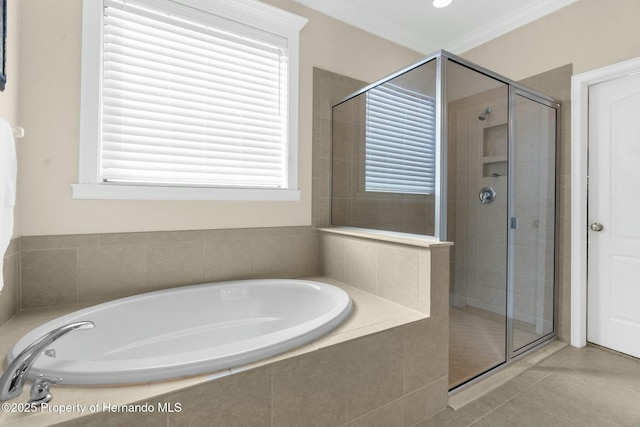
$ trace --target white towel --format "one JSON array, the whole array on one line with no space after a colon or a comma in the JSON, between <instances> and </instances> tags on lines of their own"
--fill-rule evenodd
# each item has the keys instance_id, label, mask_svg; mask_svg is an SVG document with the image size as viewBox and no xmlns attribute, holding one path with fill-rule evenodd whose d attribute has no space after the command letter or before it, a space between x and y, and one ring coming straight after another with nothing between
<instances>
[{"instance_id":1,"label":"white towel","mask_svg":"<svg viewBox=\"0 0 640 427\"><path fill-rule=\"evenodd\" d=\"M4 286L3 275L3 258L11 239L13 232L14 209L16 196L16 186L17 164L16 153L12 127L4 120L0 118L0 292Z\"/></svg>"}]
</instances>

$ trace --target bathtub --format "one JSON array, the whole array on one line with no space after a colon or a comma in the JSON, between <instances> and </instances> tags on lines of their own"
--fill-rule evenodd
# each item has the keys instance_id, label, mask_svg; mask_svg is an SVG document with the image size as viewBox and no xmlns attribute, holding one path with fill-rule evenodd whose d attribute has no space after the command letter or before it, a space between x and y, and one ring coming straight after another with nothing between
<instances>
[{"instance_id":1,"label":"bathtub","mask_svg":"<svg viewBox=\"0 0 640 427\"><path fill-rule=\"evenodd\" d=\"M40 373L61 378L63 384L120 384L158 381L208 373L246 364L278 354L311 341L335 328L349 316L352 306L350 297L341 289L325 283L303 280L275 280L252 280L212 283L168 289L120 299L77 311L44 324L28 333L17 342L7 356L10 362L28 345L54 328L73 322L87 320L95 322L95 328L70 333L57 340L35 362L30 372L31 379Z\"/></svg>"}]
</instances>

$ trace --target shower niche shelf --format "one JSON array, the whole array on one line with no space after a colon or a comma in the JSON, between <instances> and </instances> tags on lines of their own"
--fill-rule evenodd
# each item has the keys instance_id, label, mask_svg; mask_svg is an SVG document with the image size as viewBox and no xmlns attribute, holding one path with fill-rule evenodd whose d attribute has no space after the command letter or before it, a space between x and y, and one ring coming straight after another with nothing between
<instances>
[{"instance_id":1,"label":"shower niche shelf","mask_svg":"<svg viewBox=\"0 0 640 427\"><path fill-rule=\"evenodd\" d=\"M491 177L506 176L508 171L507 154L508 129L506 123L497 125L489 126L483 129L482 158L482 173L483 177Z\"/></svg>"}]
</instances>

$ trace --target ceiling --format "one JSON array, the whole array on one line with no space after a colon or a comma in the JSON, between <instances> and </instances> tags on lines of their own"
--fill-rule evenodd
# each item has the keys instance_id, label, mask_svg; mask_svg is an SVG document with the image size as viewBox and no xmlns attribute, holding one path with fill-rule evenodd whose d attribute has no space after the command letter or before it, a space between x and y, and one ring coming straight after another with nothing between
<instances>
[{"instance_id":1,"label":"ceiling","mask_svg":"<svg viewBox=\"0 0 640 427\"><path fill-rule=\"evenodd\" d=\"M432 0L293 0L299 3L351 25L397 43L426 55L440 48L459 54L579 0L454 0L450 6L439 10L432 6Z\"/></svg>"}]
</instances>

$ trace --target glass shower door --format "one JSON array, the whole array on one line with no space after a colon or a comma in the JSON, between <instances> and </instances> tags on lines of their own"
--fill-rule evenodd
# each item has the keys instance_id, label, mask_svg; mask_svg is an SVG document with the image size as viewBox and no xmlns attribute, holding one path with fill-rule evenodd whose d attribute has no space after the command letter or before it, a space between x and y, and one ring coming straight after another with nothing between
<instances>
[{"instance_id":1,"label":"glass shower door","mask_svg":"<svg viewBox=\"0 0 640 427\"><path fill-rule=\"evenodd\" d=\"M453 240L449 319L449 388L453 389L479 376L504 363L507 357L507 246L508 224L508 126L509 94L508 85L482 73L453 61L448 61L446 65L448 108L448 219L448 240Z\"/></svg>"},{"instance_id":2,"label":"glass shower door","mask_svg":"<svg viewBox=\"0 0 640 427\"><path fill-rule=\"evenodd\" d=\"M513 152L512 163L513 173L511 205L512 218L511 231L511 288L510 295L512 311L510 318L512 343L511 350L514 355L526 350L535 343L554 332L555 316L554 312L555 256L555 213L556 175L555 170L557 110L549 103L536 99L525 93L515 91L514 102Z\"/></svg>"}]
</instances>

